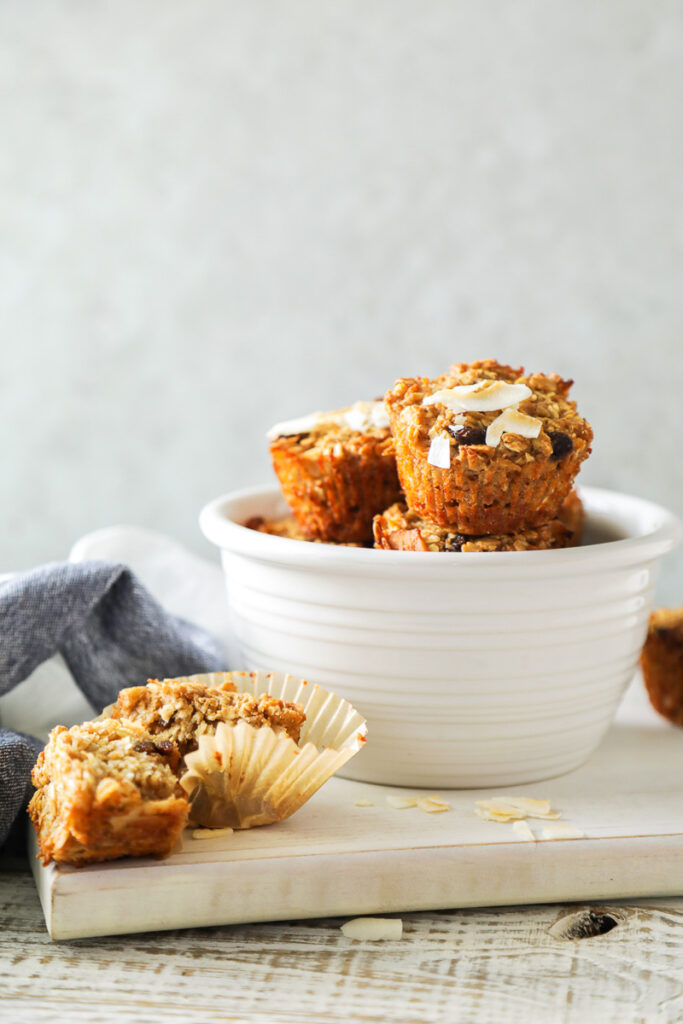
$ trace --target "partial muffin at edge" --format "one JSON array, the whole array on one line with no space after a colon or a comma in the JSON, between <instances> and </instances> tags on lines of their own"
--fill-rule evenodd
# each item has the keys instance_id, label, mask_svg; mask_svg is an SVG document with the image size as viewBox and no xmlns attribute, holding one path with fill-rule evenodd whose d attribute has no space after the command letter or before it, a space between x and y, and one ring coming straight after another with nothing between
<instances>
[{"instance_id":1,"label":"partial muffin at edge","mask_svg":"<svg viewBox=\"0 0 683 1024\"><path fill-rule=\"evenodd\" d=\"M650 701L657 712L676 725L683 727L683 607L673 609L661 608L654 611L650 617L647 637L641 656L641 665L645 684Z\"/></svg>"},{"instance_id":2,"label":"partial muffin at edge","mask_svg":"<svg viewBox=\"0 0 683 1024\"><path fill-rule=\"evenodd\" d=\"M136 724L109 720L98 720L67 728L60 726L53 729L31 775L37 789L27 810L36 830L40 857L44 864L54 861L78 865L130 856L166 856L171 852L187 821L190 803L177 790L176 768L180 757L173 744L156 742L150 734Z\"/></svg>"}]
</instances>

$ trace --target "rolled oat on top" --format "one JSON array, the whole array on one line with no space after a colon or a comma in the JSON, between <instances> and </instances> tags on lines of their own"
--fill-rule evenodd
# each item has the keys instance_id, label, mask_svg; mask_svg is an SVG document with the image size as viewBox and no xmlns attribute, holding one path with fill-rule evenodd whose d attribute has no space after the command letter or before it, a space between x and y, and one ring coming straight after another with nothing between
<instances>
[{"instance_id":1,"label":"rolled oat on top","mask_svg":"<svg viewBox=\"0 0 683 1024\"><path fill-rule=\"evenodd\" d=\"M358 402L351 407L327 413L319 413L275 425L268 434L273 466L285 497L305 538L342 543L368 543L372 541L372 518L401 496L393 444L387 415L381 402Z\"/></svg>"},{"instance_id":2,"label":"rolled oat on top","mask_svg":"<svg viewBox=\"0 0 683 1024\"><path fill-rule=\"evenodd\" d=\"M577 414L575 403L566 398L572 383L554 374L523 375L525 371L487 360L456 365L439 378L401 378L385 396L385 404L393 432L398 472L409 508L421 518L466 535L510 534L540 526L556 518L582 462L589 456L593 433L589 424Z\"/></svg>"}]
</instances>

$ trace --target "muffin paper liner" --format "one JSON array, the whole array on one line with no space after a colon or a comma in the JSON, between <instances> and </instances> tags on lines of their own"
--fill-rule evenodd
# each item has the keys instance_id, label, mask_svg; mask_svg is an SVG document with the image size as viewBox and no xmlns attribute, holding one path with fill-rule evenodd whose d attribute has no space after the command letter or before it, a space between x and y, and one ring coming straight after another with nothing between
<instances>
[{"instance_id":1,"label":"muffin paper liner","mask_svg":"<svg viewBox=\"0 0 683 1024\"><path fill-rule=\"evenodd\" d=\"M197 750L187 755L185 761L187 769L179 783L191 801L190 824L208 827L229 827L242 829L283 820L295 812L344 764L364 745L367 732L366 722L348 702L317 685L280 673L223 672L186 677L181 681L196 681L211 686L232 682L238 692L260 695L266 693L276 698L301 704L306 714L298 745L284 733L276 733L268 727L255 728L242 720L231 726L220 722L214 735L200 735Z\"/></svg>"}]
</instances>

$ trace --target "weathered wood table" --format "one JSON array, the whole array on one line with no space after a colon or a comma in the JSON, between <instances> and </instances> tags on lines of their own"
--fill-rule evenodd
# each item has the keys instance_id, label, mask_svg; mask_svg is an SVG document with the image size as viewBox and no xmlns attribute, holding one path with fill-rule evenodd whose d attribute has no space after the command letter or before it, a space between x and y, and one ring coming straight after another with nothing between
<instances>
[{"instance_id":1,"label":"weathered wood table","mask_svg":"<svg viewBox=\"0 0 683 1024\"><path fill-rule=\"evenodd\" d=\"M415 1024L471 1022L578 1022L671 1024L683 1020L683 898L593 904L544 906L404 914L402 940L364 943L343 937L339 919L183 930L57 943L48 938L34 882L27 867L18 862L0 872L0 1020L5 1024L52 1021L97 1024L120 1021L197 1023L221 1021L280 1022L397 1022Z\"/></svg>"}]
</instances>

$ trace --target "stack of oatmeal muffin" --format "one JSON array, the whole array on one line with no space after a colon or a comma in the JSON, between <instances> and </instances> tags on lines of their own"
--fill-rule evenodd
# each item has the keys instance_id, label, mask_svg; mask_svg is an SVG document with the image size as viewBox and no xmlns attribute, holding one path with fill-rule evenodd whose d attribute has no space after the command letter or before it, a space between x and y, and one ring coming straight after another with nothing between
<instances>
[{"instance_id":1,"label":"stack of oatmeal muffin","mask_svg":"<svg viewBox=\"0 0 683 1024\"><path fill-rule=\"evenodd\" d=\"M329 413L319 413L277 425L269 433L274 468L293 516L276 522L254 519L245 524L261 531L299 540L415 551L506 551L565 547L578 542L582 521L582 505L572 488L577 472L591 450L592 430L567 397L572 383L554 374L524 375L525 371L489 360L455 365L438 378L402 378L385 394L383 402L359 402L349 408Z\"/></svg>"}]
</instances>

